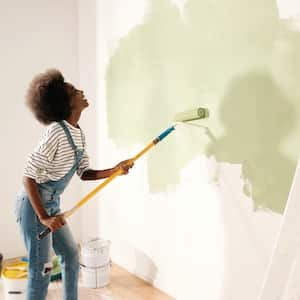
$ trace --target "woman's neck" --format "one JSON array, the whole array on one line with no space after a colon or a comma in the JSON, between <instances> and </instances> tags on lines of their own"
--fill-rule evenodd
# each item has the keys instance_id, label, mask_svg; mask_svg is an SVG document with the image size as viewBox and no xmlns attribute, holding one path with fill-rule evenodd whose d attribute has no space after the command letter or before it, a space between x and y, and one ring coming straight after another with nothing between
<instances>
[{"instance_id":1,"label":"woman's neck","mask_svg":"<svg viewBox=\"0 0 300 300\"><path fill-rule=\"evenodd\" d=\"M65 120L74 127L78 127L78 122L80 118L81 112L75 112L73 113L72 113L70 117L67 119Z\"/></svg>"}]
</instances>

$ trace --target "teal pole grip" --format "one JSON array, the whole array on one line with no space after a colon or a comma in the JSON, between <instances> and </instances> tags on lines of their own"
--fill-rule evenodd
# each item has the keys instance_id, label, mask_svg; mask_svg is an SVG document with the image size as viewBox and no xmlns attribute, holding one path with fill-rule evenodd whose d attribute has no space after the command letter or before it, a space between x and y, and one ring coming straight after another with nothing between
<instances>
[{"instance_id":1,"label":"teal pole grip","mask_svg":"<svg viewBox=\"0 0 300 300\"><path fill-rule=\"evenodd\" d=\"M176 127L172 126L170 127L163 132L153 141L154 143L155 144L156 144L162 140L167 136L174 130L176 129L174 128Z\"/></svg>"}]
</instances>

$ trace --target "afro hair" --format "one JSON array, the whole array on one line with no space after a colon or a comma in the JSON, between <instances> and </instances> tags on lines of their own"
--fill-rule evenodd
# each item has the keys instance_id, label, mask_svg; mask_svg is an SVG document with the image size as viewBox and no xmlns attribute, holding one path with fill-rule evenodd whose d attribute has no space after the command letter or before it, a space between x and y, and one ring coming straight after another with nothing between
<instances>
[{"instance_id":1,"label":"afro hair","mask_svg":"<svg viewBox=\"0 0 300 300\"><path fill-rule=\"evenodd\" d=\"M37 119L37 120L46 125L51 123L55 121L59 121L67 119L71 114L71 96L68 91L66 83L64 78L60 71L56 69L49 69L43 73L39 74L33 78L28 89L26 96L26 103L29 107Z\"/></svg>"}]
</instances>

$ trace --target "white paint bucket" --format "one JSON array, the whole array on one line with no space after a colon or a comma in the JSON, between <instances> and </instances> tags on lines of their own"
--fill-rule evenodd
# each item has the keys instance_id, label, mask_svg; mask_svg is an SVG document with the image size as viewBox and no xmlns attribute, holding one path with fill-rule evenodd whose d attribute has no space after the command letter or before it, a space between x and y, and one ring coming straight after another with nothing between
<instances>
[{"instance_id":1,"label":"white paint bucket","mask_svg":"<svg viewBox=\"0 0 300 300\"><path fill-rule=\"evenodd\" d=\"M23 279L11 279L5 278L3 275L3 280L4 294L4 299L7 300L25 300L26 298L26 291L27 279L21 278Z\"/></svg>"},{"instance_id":2,"label":"white paint bucket","mask_svg":"<svg viewBox=\"0 0 300 300\"><path fill-rule=\"evenodd\" d=\"M110 280L110 257L109 252L111 243L110 241L98 238L96 238L89 241L82 246L81 251L81 264L82 278L83 286L90 288L98 288L103 287L109 284Z\"/></svg>"},{"instance_id":3,"label":"white paint bucket","mask_svg":"<svg viewBox=\"0 0 300 300\"><path fill-rule=\"evenodd\" d=\"M2 276L4 292L4 299L7 300L25 300L26 298L27 275L27 263L22 262L18 262L9 265L3 268L2 272Z\"/></svg>"},{"instance_id":4,"label":"white paint bucket","mask_svg":"<svg viewBox=\"0 0 300 300\"><path fill-rule=\"evenodd\" d=\"M86 267L82 265L80 267L82 274L82 285L87 288L99 288L107 286L110 282L110 263L104 266L94 268Z\"/></svg>"}]
</instances>

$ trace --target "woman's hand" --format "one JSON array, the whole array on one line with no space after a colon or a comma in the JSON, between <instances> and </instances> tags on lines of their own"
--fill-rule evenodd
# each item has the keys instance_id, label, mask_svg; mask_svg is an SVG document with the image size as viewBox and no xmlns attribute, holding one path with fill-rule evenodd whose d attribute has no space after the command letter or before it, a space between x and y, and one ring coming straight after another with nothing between
<instances>
[{"instance_id":1,"label":"woman's hand","mask_svg":"<svg viewBox=\"0 0 300 300\"><path fill-rule=\"evenodd\" d=\"M129 159L127 160L121 161L120 163L116 165L115 170L121 169L122 173L120 174L124 175L128 174L129 170L129 169L133 167L134 163L131 159Z\"/></svg>"},{"instance_id":2,"label":"woman's hand","mask_svg":"<svg viewBox=\"0 0 300 300\"><path fill-rule=\"evenodd\" d=\"M84 172L81 177L82 180L95 180L107 178L111 176L116 172L120 170L121 170L121 175L127 174L130 168L132 168L134 164L132 159L130 159L122 161L114 167L109 169L101 170L95 170L89 169Z\"/></svg>"},{"instance_id":3,"label":"woman's hand","mask_svg":"<svg viewBox=\"0 0 300 300\"><path fill-rule=\"evenodd\" d=\"M66 222L64 216L61 214L55 216L51 216L40 218L40 222L45 226L49 228L53 232L57 230L62 227L62 226L66 224Z\"/></svg>"}]
</instances>

